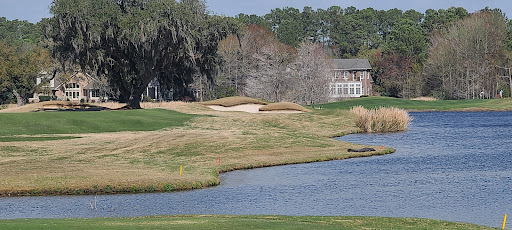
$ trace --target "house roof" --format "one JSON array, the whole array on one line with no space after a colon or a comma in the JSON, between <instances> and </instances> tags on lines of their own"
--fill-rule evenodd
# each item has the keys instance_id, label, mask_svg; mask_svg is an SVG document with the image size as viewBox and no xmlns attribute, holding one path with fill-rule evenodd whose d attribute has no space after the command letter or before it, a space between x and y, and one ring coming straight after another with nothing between
<instances>
[{"instance_id":1,"label":"house roof","mask_svg":"<svg viewBox=\"0 0 512 230\"><path fill-rule=\"evenodd\" d=\"M82 88L85 89L89 90L93 89L97 89L97 87L94 87L94 83L89 83L89 84Z\"/></svg>"},{"instance_id":2,"label":"house roof","mask_svg":"<svg viewBox=\"0 0 512 230\"><path fill-rule=\"evenodd\" d=\"M346 70L368 70L372 69L372 68L368 60L369 59L333 59L335 69Z\"/></svg>"}]
</instances>

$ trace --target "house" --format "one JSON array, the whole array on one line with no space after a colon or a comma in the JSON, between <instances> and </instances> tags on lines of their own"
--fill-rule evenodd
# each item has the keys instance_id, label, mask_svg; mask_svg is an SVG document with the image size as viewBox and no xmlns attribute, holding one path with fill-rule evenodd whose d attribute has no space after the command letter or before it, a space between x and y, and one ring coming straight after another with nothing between
<instances>
[{"instance_id":1,"label":"house","mask_svg":"<svg viewBox=\"0 0 512 230\"><path fill-rule=\"evenodd\" d=\"M364 95L372 95L372 84L373 80L370 73L372 69L368 59L333 59L334 68L330 72L331 76L330 91L329 99L333 100L343 98L351 98L360 97Z\"/></svg>"},{"instance_id":2,"label":"house","mask_svg":"<svg viewBox=\"0 0 512 230\"><path fill-rule=\"evenodd\" d=\"M52 96L55 100L81 102L81 101L90 102L98 102L106 99L105 93L100 90L102 83L86 74L80 73L76 73L68 78L64 77L58 77L47 74L41 74L41 76L37 78L37 85L41 85L41 92L34 95L34 101L39 101L39 96Z\"/></svg>"},{"instance_id":3,"label":"house","mask_svg":"<svg viewBox=\"0 0 512 230\"><path fill-rule=\"evenodd\" d=\"M145 90L143 94L143 101L145 97L152 100L159 101L172 101L173 99L173 89L167 89L167 87L162 86L158 80L158 78L154 78L148 85Z\"/></svg>"}]
</instances>

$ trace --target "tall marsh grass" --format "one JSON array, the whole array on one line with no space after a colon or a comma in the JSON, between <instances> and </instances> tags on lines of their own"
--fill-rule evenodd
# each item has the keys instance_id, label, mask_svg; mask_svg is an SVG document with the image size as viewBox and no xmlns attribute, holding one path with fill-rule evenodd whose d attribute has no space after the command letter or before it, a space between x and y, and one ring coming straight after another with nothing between
<instances>
[{"instance_id":1,"label":"tall marsh grass","mask_svg":"<svg viewBox=\"0 0 512 230\"><path fill-rule=\"evenodd\" d=\"M371 133L388 132L393 132L402 131L406 130L412 119L409 115L408 112L402 109L392 107L388 108L384 107L381 107L377 109L366 109L361 106L355 106L350 111L356 115L356 126L365 132Z\"/></svg>"}]
</instances>

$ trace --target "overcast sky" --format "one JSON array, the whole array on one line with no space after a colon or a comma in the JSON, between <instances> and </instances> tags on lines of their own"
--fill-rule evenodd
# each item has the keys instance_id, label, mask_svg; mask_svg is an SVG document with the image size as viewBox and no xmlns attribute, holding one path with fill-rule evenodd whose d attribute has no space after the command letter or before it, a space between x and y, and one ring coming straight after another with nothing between
<instances>
[{"instance_id":1,"label":"overcast sky","mask_svg":"<svg viewBox=\"0 0 512 230\"><path fill-rule=\"evenodd\" d=\"M211 0L207 0L209 10L219 15L234 16L240 13L262 15L269 13L271 9L287 7L287 6L297 8L302 10L305 6L310 6L315 9L321 8L326 9L331 6L337 5L343 8L354 6L359 9L371 7L378 10L386 10L396 8L403 10L413 9L422 13L431 8L436 10L441 8L446 9L452 6L463 7L471 13L489 6L491 8L500 8L510 19L512 14L512 0L308 0ZM0 0L0 17L5 17L9 20L19 19L20 20L27 20L31 22L37 22L44 17L50 17L49 10L49 6L53 0Z\"/></svg>"}]
</instances>

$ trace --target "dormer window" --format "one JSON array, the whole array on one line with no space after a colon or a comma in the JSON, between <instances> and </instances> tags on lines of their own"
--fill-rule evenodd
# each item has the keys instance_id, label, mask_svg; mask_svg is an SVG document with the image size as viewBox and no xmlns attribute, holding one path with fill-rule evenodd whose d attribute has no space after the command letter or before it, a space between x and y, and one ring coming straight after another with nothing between
<instances>
[{"instance_id":1,"label":"dormer window","mask_svg":"<svg viewBox=\"0 0 512 230\"><path fill-rule=\"evenodd\" d=\"M67 85L66 83L66 88L69 89L78 89L80 88L78 84L76 83L68 83Z\"/></svg>"},{"instance_id":2,"label":"dormer window","mask_svg":"<svg viewBox=\"0 0 512 230\"><path fill-rule=\"evenodd\" d=\"M343 79L347 80L348 78L348 73L349 72L345 71L343 73Z\"/></svg>"}]
</instances>

